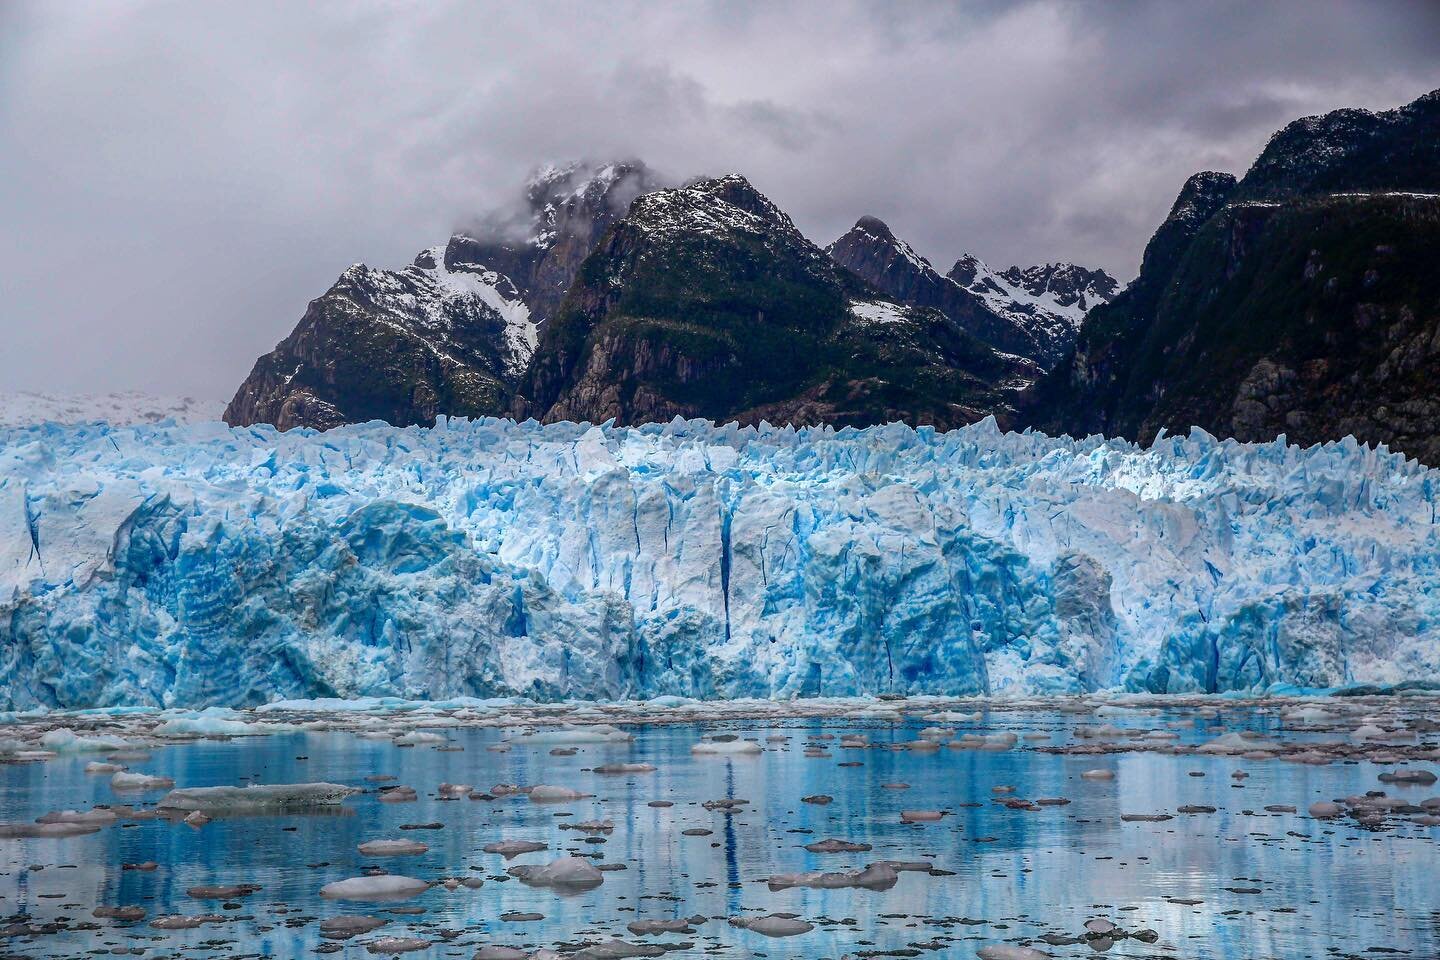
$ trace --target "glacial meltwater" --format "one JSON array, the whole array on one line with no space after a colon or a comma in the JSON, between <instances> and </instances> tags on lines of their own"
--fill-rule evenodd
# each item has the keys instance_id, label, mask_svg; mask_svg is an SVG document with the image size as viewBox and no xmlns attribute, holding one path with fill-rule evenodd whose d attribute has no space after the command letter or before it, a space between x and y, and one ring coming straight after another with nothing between
<instances>
[{"instance_id":1,"label":"glacial meltwater","mask_svg":"<svg viewBox=\"0 0 1440 960\"><path fill-rule=\"evenodd\" d=\"M1098 697L1043 701L825 700L540 705L507 701L292 703L279 709L10 715L0 730L0 956L13 957L132 955L152 958L316 955L510 958L655 956L740 958L941 957L1025 960L1041 957L1307 958L1440 955L1440 883L1436 883L1435 699L1416 697L1269 699Z\"/></svg>"}]
</instances>

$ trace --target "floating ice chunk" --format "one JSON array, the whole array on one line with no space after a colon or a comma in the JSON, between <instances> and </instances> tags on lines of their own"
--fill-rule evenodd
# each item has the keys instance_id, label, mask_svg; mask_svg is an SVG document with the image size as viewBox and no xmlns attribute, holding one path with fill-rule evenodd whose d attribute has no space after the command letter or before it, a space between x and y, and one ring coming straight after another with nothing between
<instances>
[{"instance_id":1,"label":"floating ice chunk","mask_svg":"<svg viewBox=\"0 0 1440 960\"><path fill-rule=\"evenodd\" d=\"M1259 751L1276 752L1283 750L1283 745L1264 739L1257 734L1247 731L1227 733L1196 748L1196 752L1205 754L1236 755Z\"/></svg>"},{"instance_id":2,"label":"floating ice chunk","mask_svg":"<svg viewBox=\"0 0 1440 960\"><path fill-rule=\"evenodd\" d=\"M593 768L593 772L598 774L611 775L654 772L657 768L653 764L643 763L615 763L602 765Z\"/></svg>"},{"instance_id":3,"label":"floating ice chunk","mask_svg":"<svg viewBox=\"0 0 1440 960\"><path fill-rule=\"evenodd\" d=\"M506 872L529 885L577 889L594 887L603 882L603 873L587 860L577 857L563 857L544 865L522 865L511 867Z\"/></svg>"},{"instance_id":4,"label":"floating ice chunk","mask_svg":"<svg viewBox=\"0 0 1440 960\"><path fill-rule=\"evenodd\" d=\"M628 743L634 740L634 736L606 723L584 726L564 726L558 729L543 730L512 738L509 742L522 745L546 746L580 744Z\"/></svg>"},{"instance_id":5,"label":"floating ice chunk","mask_svg":"<svg viewBox=\"0 0 1440 960\"><path fill-rule=\"evenodd\" d=\"M388 803L411 802L418 800L418 793L413 787L398 785L389 787L382 787L378 797L378 801Z\"/></svg>"},{"instance_id":6,"label":"floating ice chunk","mask_svg":"<svg viewBox=\"0 0 1440 960\"><path fill-rule=\"evenodd\" d=\"M692 754L703 755L745 755L758 754L763 751L762 745L756 741L741 739L732 735L719 735L706 738L690 747Z\"/></svg>"},{"instance_id":7,"label":"floating ice chunk","mask_svg":"<svg viewBox=\"0 0 1440 960\"><path fill-rule=\"evenodd\" d=\"M493 842L484 846L482 850L487 853L498 854L507 859L526 853L542 851L547 849L547 844L534 841L512 840L506 841Z\"/></svg>"},{"instance_id":8,"label":"floating ice chunk","mask_svg":"<svg viewBox=\"0 0 1440 960\"><path fill-rule=\"evenodd\" d=\"M529 956L525 951L517 948L497 945L489 945L479 948L472 956L472 960L526 960Z\"/></svg>"},{"instance_id":9,"label":"floating ice chunk","mask_svg":"<svg viewBox=\"0 0 1440 960\"><path fill-rule=\"evenodd\" d=\"M439 744L447 742L447 738L439 734L416 730L394 737L392 742L397 746L415 746L431 744Z\"/></svg>"},{"instance_id":10,"label":"floating ice chunk","mask_svg":"<svg viewBox=\"0 0 1440 960\"><path fill-rule=\"evenodd\" d=\"M124 765L97 761L90 761L85 766L83 771L87 774L109 774L119 772L125 769Z\"/></svg>"},{"instance_id":11,"label":"floating ice chunk","mask_svg":"<svg viewBox=\"0 0 1440 960\"><path fill-rule=\"evenodd\" d=\"M320 891L320 896L332 899L377 902L386 902L410 899L429 889L430 884L424 880L398 875L386 874L354 877L324 885Z\"/></svg>"},{"instance_id":12,"label":"floating ice chunk","mask_svg":"<svg viewBox=\"0 0 1440 960\"><path fill-rule=\"evenodd\" d=\"M1097 768L1084 771L1079 775L1084 779L1100 781L1114 780L1115 774L1113 770L1104 768Z\"/></svg>"},{"instance_id":13,"label":"floating ice chunk","mask_svg":"<svg viewBox=\"0 0 1440 960\"><path fill-rule=\"evenodd\" d=\"M774 914L766 916L750 918L734 917L729 920L730 925L771 937L786 937L807 933L814 929L814 925L802 919L784 915Z\"/></svg>"},{"instance_id":14,"label":"floating ice chunk","mask_svg":"<svg viewBox=\"0 0 1440 960\"><path fill-rule=\"evenodd\" d=\"M837 853L864 852L873 849L870 844L854 842L832 838L805 845L803 849L815 853Z\"/></svg>"},{"instance_id":15,"label":"floating ice chunk","mask_svg":"<svg viewBox=\"0 0 1440 960\"><path fill-rule=\"evenodd\" d=\"M627 930L631 933L638 936L657 935L664 933L694 933L694 926L690 919L646 919L634 921L627 924Z\"/></svg>"},{"instance_id":16,"label":"floating ice chunk","mask_svg":"<svg viewBox=\"0 0 1440 960\"><path fill-rule=\"evenodd\" d=\"M88 811L65 810L48 813L37 819L37 823L71 823L107 825L116 821L117 815L114 811L102 808L96 808Z\"/></svg>"},{"instance_id":17,"label":"floating ice chunk","mask_svg":"<svg viewBox=\"0 0 1440 960\"><path fill-rule=\"evenodd\" d=\"M982 960L1050 960L1052 955L1033 948L1015 945L1002 944L982 947L977 950L977 956Z\"/></svg>"},{"instance_id":18,"label":"floating ice chunk","mask_svg":"<svg viewBox=\"0 0 1440 960\"><path fill-rule=\"evenodd\" d=\"M921 719L933 723L947 723L945 724L979 722L982 718L982 712L970 713L951 711L926 714Z\"/></svg>"},{"instance_id":19,"label":"floating ice chunk","mask_svg":"<svg viewBox=\"0 0 1440 960\"><path fill-rule=\"evenodd\" d=\"M1282 715L1282 720L1288 723L1295 723L1309 725L1326 725L1334 723L1340 719L1338 715L1316 706L1307 706L1286 711Z\"/></svg>"},{"instance_id":20,"label":"floating ice chunk","mask_svg":"<svg viewBox=\"0 0 1440 960\"><path fill-rule=\"evenodd\" d=\"M387 924L388 920L362 915L352 915L327 918L320 923L321 936L328 939L346 939L369 932Z\"/></svg>"},{"instance_id":21,"label":"floating ice chunk","mask_svg":"<svg viewBox=\"0 0 1440 960\"><path fill-rule=\"evenodd\" d=\"M945 811L927 810L903 810L900 815L902 823L918 823L937 822L945 816Z\"/></svg>"},{"instance_id":22,"label":"floating ice chunk","mask_svg":"<svg viewBox=\"0 0 1440 960\"><path fill-rule=\"evenodd\" d=\"M611 939L588 947L569 955L569 960L626 960L626 958L661 956L666 952L664 948L653 944L636 944L616 939Z\"/></svg>"},{"instance_id":23,"label":"floating ice chunk","mask_svg":"<svg viewBox=\"0 0 1440 960\"><path fill-rule=\"evenodd\" d=\"M47 731L39 738L39 742L46 750L59 753L108 752L132 748L134 744L124 738L109 735L91 736L80 736L70 729L58 728Z\"/></svg>"},{"instance_id":24,"label":"floating ice chunk","mask_svg":"<svg viewBox=\"0 0 1440 960\"><path fill-rule=\"evenodd\" d=\"M1330 819L1344 815L1344 808L1340 804L1329 801L1320 801L1310 805L1307 811L1311 817L1319 819Z\"/></svg>"},{"instance_id":25,"label":"floating ice chunk","mask_svg":"<svg viewBox=\"0 0 1440 960\"><path fill-rule=\"evenodd\" d=\"M0 839L31 838L63 838L95 833L100 830L101 825L95 823L51 822L49 823L0 823Z\"/></svg>"},{"instance_id":26,"label":"floating ice chunk","mask_svg":"<svg viewBox=\"0 0 1440 960\"><path fill-rule=\"evenodd\" d=\"M214 923L222 923L226 920L222 915L210 914L203 915L168 915L158 917L151 921L150 926L159 929L176 930L193 929L205 924Z\"/></svg>"},{"instance_id":27,"label":"floating ice chunk","mask_svg":"<svg viewBox=\"0 0 1440 960\"><path fill-rule=\"evenodd\" d=\"M224 786L174 789L159 802L160 808L211 811L244 811L266 809L284 809L336 805L357 790L335 783L319 782L294 784L253 785L245 787Z\"/></svg>"},{"instance_id":28,"label":"floating ice chunk","mask_svg":"<svg viewBox=\"0 0 1440 960\"><path fill-rule=\"evenodd\" d=\"M112 789L119 791L139 791L165 789L174 788L174 780L170 778L122 771L114 774L110 780Z\"/></svg>"},{"instance_id":29,"label":"floating ice chunk","mask_svg":"<svg viewBox=\"0 0 1440 960\"><path fill-rule=\"evenodd\" d=\"M846 888L851 887L884 890L894 886L898 879L898 872L887 862L872 863L862 870L830 872L815 871L772 875L767 882L771 890L778 890L793 887L807 887L827 889Z\"/></svg>"},{"instance_id":30,"label":"floating ice chunk","mask_svg":"<svg viewBox=\"0 0 1440 960\"><path fill-rule=\"evenodd\" d=\"M540 784L531 788L528 792L529 799L533 802L546 803L557 803L570 802L586 798L590 795L573 789L556 785Z\"/></svg>"},{"instance_id":31,"label":"floating ice chunk","mask_svg":"<svg viewBox=\"0 0 1440 960\"><path fill-rule=\"evenodd\" d=\"M373 954L397 954L428 949L431 945L430 941L417 938L399 937L380 937L366 945L367 951Z\"/></svg>"},{"instance_id":32,"label":"floating ice chunk","mask_svg":"<svg viewBox=\"0 0 1440 960\"><path fill-rule=\"evenodd\" d=\"M462 798L468 796L473 790L473 785L467 784L463 784L441 783L437 790L438 795L443 798L454 799Z\"/></svg>"},{"instance_id":33,"label":"floating ice chunk","mask_svg":"<svg viewBox=\"0 0 1440 960\"><path fill-rule=\"evenodd\" d=\"M430 847L423 842L399 839L383 839L370 841L359 844L357 848L360 853L369 856L399 856L418 855L426 853Z\"/></svg>"},{"instance_id":34,"label":"floating ice chunk","mask_svg":"<svg viewBox=\"0 0 1440 960\"><path fill-rule=\"evenodd\" d=\"M196 899L229 900L250 895L262 889L261 885L251 884L208 886L204 885L187 888L186 895Z\"/></svg>"}]
</instances>

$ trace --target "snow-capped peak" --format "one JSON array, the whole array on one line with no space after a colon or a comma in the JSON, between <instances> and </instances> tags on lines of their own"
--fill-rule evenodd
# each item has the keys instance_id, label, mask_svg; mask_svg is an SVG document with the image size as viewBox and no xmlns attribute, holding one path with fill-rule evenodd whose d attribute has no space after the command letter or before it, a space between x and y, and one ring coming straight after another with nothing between
<instances>
[{"instance_id":1,"label":"snow-capped peak","mask_svg":"<svg viewBox=\"0 0 1440 960\"><path fill-rule=\"evenodd\" d=\"M1113 297L1118 285L1104 270L1091 270L1064 262L1026 267L1012 266L1002 271L995 271L974 255L966 254L959 259L948 275L954 282L979 297L994 311L1028 327L1040 326L1057 333L1073 334L1090 308Z\"/></svg>"},{"instance_id":2,"label":"snow-capped peak","mask_svg":"<svg viewBox=\"0 0 1440 960\"><path fill-rule=\"evenodd\" d=\"M538 330L530 315L530 311L513 282L506 276L485 266L457 263L447 266L444 246L435 246L423 251L416 259L413 269L432 278L441 301L428 307L435 323L445 323L444 301L471 298L496 312L504 322L505 365L507 374L517 376L525 369L538 343Z\"/></svg>"}]
</instances>

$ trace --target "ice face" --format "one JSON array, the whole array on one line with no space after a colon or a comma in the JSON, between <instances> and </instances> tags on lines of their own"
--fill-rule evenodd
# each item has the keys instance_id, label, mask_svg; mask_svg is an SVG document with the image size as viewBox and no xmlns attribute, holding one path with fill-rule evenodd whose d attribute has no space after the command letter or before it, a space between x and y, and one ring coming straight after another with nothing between
<instances>
[{"instance_id":1,"label":"ice face","mask_svg":"<svg viewBox=\"0 0 1440 960\"><path fill-rule=\"evenodd\" d=\"M1199 431L1142 449L1124 442L1003 434L989 421L947 434L895 425L859 430L718 427L698 421L622 429L586 425L443 420L433 429L362 425L321 433L217 425L0 428L0 708L149 704L166 706L249 705L285 698L622 697L779 697L868 693L1028 695L1106 689L1176 692L1312 688L1437 676L1436 474L1400 457L1345 441L1311 449L1216 440Z\"/></svg>"}]
</instances>

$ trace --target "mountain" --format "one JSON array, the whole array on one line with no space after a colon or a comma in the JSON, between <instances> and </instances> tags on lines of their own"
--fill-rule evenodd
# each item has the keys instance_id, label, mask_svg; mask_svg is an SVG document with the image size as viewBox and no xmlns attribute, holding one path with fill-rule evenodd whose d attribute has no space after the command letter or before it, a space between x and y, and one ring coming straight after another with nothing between
<instances>
[{"instance_id":1,"label":"mountain","mask_svg":"<svg viewBox=\"0 0 1440 960\"><path fill-rule=\"evenodd\" d=\"M1064 263L995 272L973 256L963 256L945 276L879 219L866 215L848 232L824 249L832 258L886 294L905 304L936 308L973 335L1002 350L1032 360L1046 371L1067 354L1087 309L1112 297L1118 284L1102 270L1091 270Z\"/></svg>"},{"instance_id":2,"label":"mountain","mask_svg":"<svg viewBox=\"0 0 1440 960\"><path fill-rule=\"evenodd\" d=\"M541 419L633 423L695 417L724 421L860 425L898 420L951 428L1008 408L1017 388L1039 373L1032 363L997 353L938 310L901 305L835 263L797 230L791 220L741 176L728 176L639 196L583 264L576 282L542 334L516 413Z\"/></svg>"},{"instance_id":3,"label":"mountain","mask_svg":"<svg viewBox=\"0 0 1440 960\"><path fill-rule=\"evenodd\" d=\"M1399 109L1378 113L1350 109L1296 121L1275 135L1243 179L1209 172L1192 177L1146 249L1139 277L1113 301L1090 312L1071 356L1026 395L1021 421L1054 433L1119 435L1150 443L1161 431L1186 431L1193 425L1242 440L1267 440L1281 434L1304 445L1353 436L1363 442L1382 443L1432 464L1440 464L1440 401L1434 391L1436 365L1440 358L1440 152L1440 97L1440 90Z\"/></svg>"},{"instance_id":4,"label":"mountain","mask_svg":"<svg viewBox=\"0 0 1440 960\"><path fill-rule=\"evenodd\" d=\"M78 424L102 421L114 425L150 424L171 420L179 424L218 421L225 405L221 401L181 397L159 396L137 391L126 391L98 394L61 394L45 392L16 391L0 393L0 427L27 426L46 423Z\"/></svg>"},{"instance_id":5,"label":"mountain","mask_svg":"<svg viewBox=\"0 0 1440 960\"><path fill-rule=\"evenodd\" d=\"M292 333L271 352L258 360L224 412L227 424L271 423L282 429L300 426L327 429L343 423L380 419L397 425L432 424L437 414L476 416L504 413L512 402L513 389L525 371L545 321L558 304L594 243L628 206L634 196L659 184L654 175L638 160L597 166L580 163L542 168L526 185L522 213L507 218L493 217L418 255L412 264L400 270L373 269L360 263L349 268L324 295L312 302Z\"/></svg>"}]
</instances>

